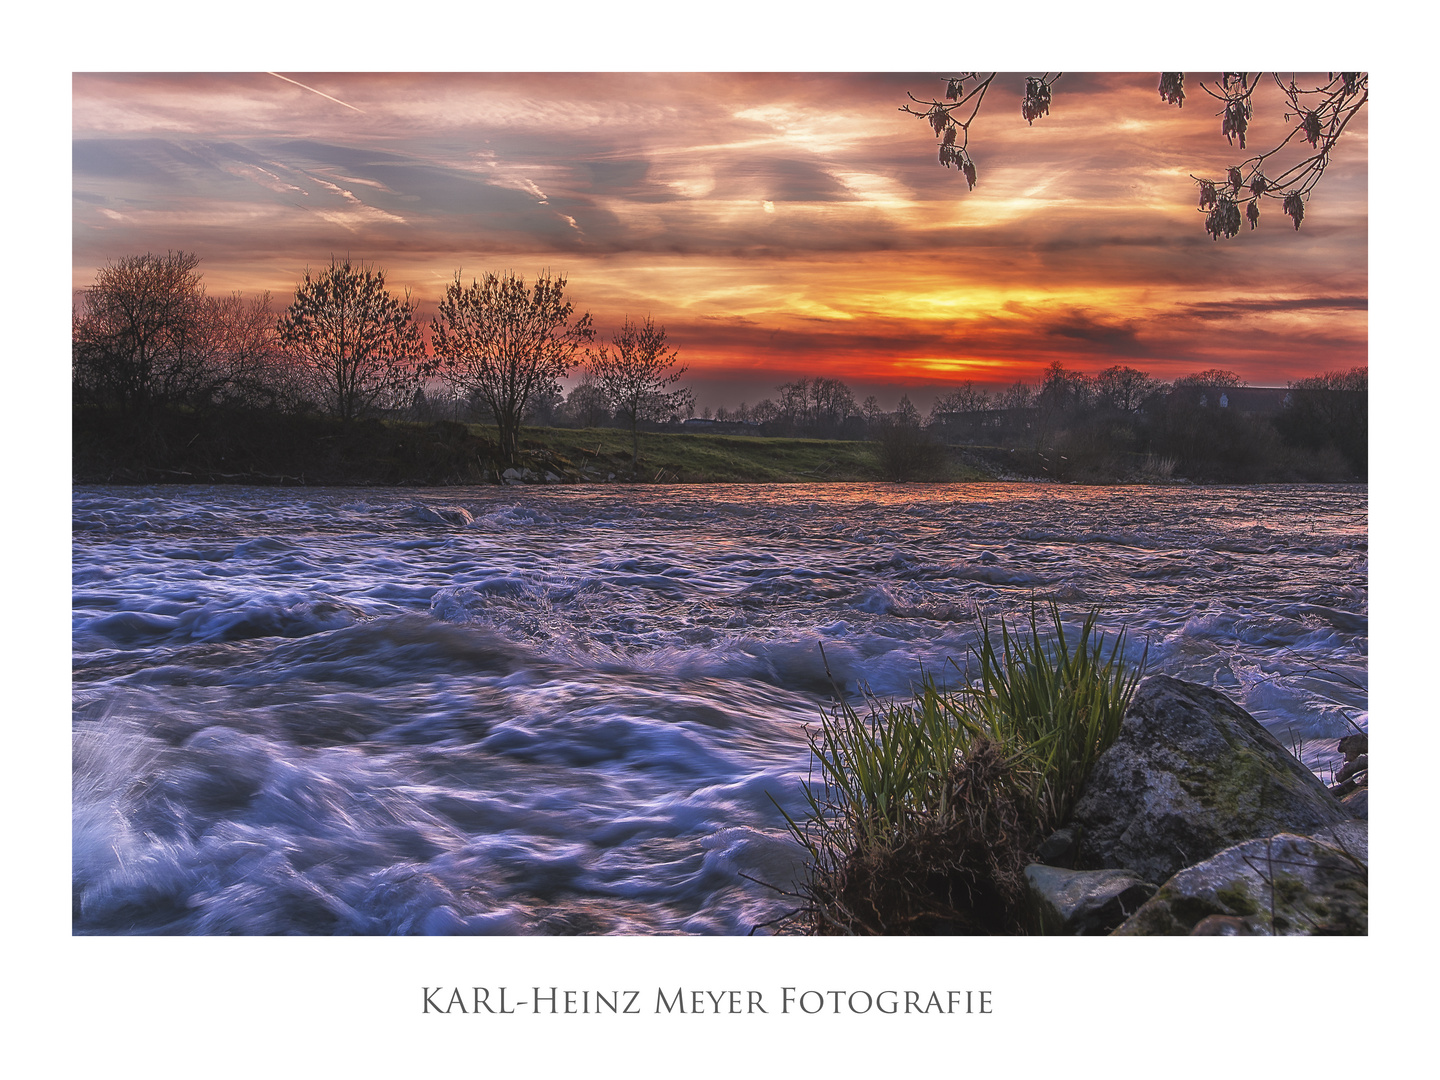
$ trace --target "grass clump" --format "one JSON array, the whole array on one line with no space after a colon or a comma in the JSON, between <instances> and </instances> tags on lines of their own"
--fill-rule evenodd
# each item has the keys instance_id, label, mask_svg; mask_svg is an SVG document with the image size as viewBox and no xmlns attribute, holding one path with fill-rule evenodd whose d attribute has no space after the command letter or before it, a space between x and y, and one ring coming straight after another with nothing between
<instances>
[{"instance_id":1,"label":"grass clump","mask_svg":"<svg viewBox=\"0 0 1440 1080\"><path fill-rule=\"evenodd\" d=\"M981 616L979 644L973 648L962 683L951 690L927 674L909 702L873 702L864 718L847 702L837 702L810 737L823 782L806 786L808 811L803 824L786 817L810 857L810 872L791 926L815 934L988 934L1021 932L1025 867L1037 842L1064 821L1094 760L1114 741L1140 674L1125 663L1123 631L1108 646L1091 611L1073 640L1067 639L1057 605L1051 603L1046 620L1032 604L1028 626L1013 630L1002 619L997 631Z\"/></svg>"}]
</instances>

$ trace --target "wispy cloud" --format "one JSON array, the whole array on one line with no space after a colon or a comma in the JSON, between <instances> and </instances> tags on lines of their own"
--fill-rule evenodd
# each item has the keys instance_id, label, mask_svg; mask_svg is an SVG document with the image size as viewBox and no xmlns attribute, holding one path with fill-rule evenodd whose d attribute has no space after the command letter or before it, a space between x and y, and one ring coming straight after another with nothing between
<instances>
[{"instance_id":1,"label":"wispy cloud","mask_svg":"<svg viewBox=\"0 0 1440 1080\"><path fill-rule=\"evenodd\" d=\"M1160 104L1152 76L1066 74L1050 115L1029 127L1017 115L1023 76L999 77L970 136L980 179L975 189L937 163L931 129L898 111L906 90L943 92L943 81L924 75L391 74L251 75L78 74L73 80L74 285L85 286L105 259L139 249L196 248L211 288L289 291L300 268L341 249L378 262L430 309L456 269L566 272L575 302L603 327L641 311L665 324L695 373L814 371L865 381L1012 380L1057 359L1089 370L1123 361L1170 373L1222 365L1259 384L1364 361L1367 335L1367 187L1363 117L1340 147L1298 233L1277 213L1235 240L1213 243L1202 229L1190 173L1223 170L1234 154L1209 111ZM307 92L276 91L271 76Z\"/></svg>"},{"instance_id":2,"label":"wispy cloud","mask_svg":"<svg viewBox=\"0 0 1440 1080\"><path fill-rule=\"evenodd\" d=\"M363 113L363 110L307 85L274 72L265 72L270 75L301 88L358 113Z\"/></svg>"}]
</instances>

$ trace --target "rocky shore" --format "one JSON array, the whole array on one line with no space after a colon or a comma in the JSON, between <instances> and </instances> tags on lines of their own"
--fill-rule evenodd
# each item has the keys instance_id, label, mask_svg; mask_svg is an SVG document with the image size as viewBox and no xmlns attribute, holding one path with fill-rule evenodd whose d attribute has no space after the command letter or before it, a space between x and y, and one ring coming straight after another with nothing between
<instances>
[{"instance_id":1,"label":"rocky shore","mask_svg":"<svg viewBox=\"0 0 1440 1080\"><path fill-rule=\"evenodd\" d=\"M1156 674L1141 682L1115 742L1097 761L1068 820L1041 847L1025 873L1035 924L1041 933L1069 935L1362 935L1368 933L1368 735L1360 733L1339 741L1347 760L1329 789L1257 721L1219 691Z\"/></svg>"}]
</instances>

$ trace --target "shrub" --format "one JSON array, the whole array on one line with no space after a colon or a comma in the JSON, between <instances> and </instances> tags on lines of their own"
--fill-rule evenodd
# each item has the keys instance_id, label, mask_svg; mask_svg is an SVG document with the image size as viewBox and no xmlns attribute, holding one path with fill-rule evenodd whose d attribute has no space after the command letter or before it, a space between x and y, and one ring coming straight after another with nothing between
<instances>
[{"instance_id":1,"label":"shrub","mask_svg":"<svg viewBox=\"0 0 1440 1080\"><path fill-rule=\"evenodd\" d=\"M878 462L885 479L899 482L930 479L940 474L943 469L945 454L942 444L916 422L887 417L877 423L872 433Z\"/></svg>"},{"instance_id":2,"label":"shrub","mask_svg":"<svg viewBox=\"0 0 1440 1080\"><path fill-rule=\"evenodd\" d=\"M802 824L786 816L793 833L810 855L810 866L791 925L805 933L826 934L1003 933L1022 930L1023 870L1036 843L1064 820L1093 762L1114 740L1140 674L1125 664L1123 631L1107 650L1091 611L1072 645L1066 638L1057 605L1049 606L1050 631L1042 631L1039 609L1032 605L1028 629L1014 631L1001 620L997 635L981 616L981 641L972 651L976 677L951 690L925 675L913 700L902 703L873 702L864 718L847 702L837 702L810 738L823 783L806 785L808 812Z\"/></svg>"}]
</instances>

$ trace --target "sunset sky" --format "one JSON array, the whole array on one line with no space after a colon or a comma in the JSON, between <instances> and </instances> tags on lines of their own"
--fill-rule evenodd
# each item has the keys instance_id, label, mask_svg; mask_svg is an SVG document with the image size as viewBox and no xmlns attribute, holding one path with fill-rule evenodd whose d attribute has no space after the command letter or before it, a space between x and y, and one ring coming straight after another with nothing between
<instances>
[{"instance_id":1,"label":"sunset sky","mask_svg":"<svg viewBox=\"0 0 1440 1080\"><path fill-rule=\"evenodd\" d=\"M1223 138L1216 110L1189 72L1184 110L1161 103L1157 75L1063 74L1049 116L1028 127L1019 114L1024 74L998 77L969 136L978 187L938 165L929 125L898 110L907 97L944 94L938 74L320 74L286 71L275 74L75 74L73 81L73 288L84 288L105 260L147 251L195 251L210 292L270 290L277 311L289 302L302 271L343 255L383 266L392 287L412 290L427 318L453 274L561 272L602 335L648 314L669 330L703 406L755 402L795 375L833 375L890 405L905 391L922 407L948 384L1033 382L1052 360L1090 372L1120 362L1165 378L1219 366L1258 386L1367 362L1367 123L1363 113L1347 132L1298 232L1272 202L1256 231L1216 243L1204 231L1190 174L1218 175L1245 156ZM1251 148L1284 135L1283 100L1272 84L1257 97Z\"/></svg>"}]
</instances>

